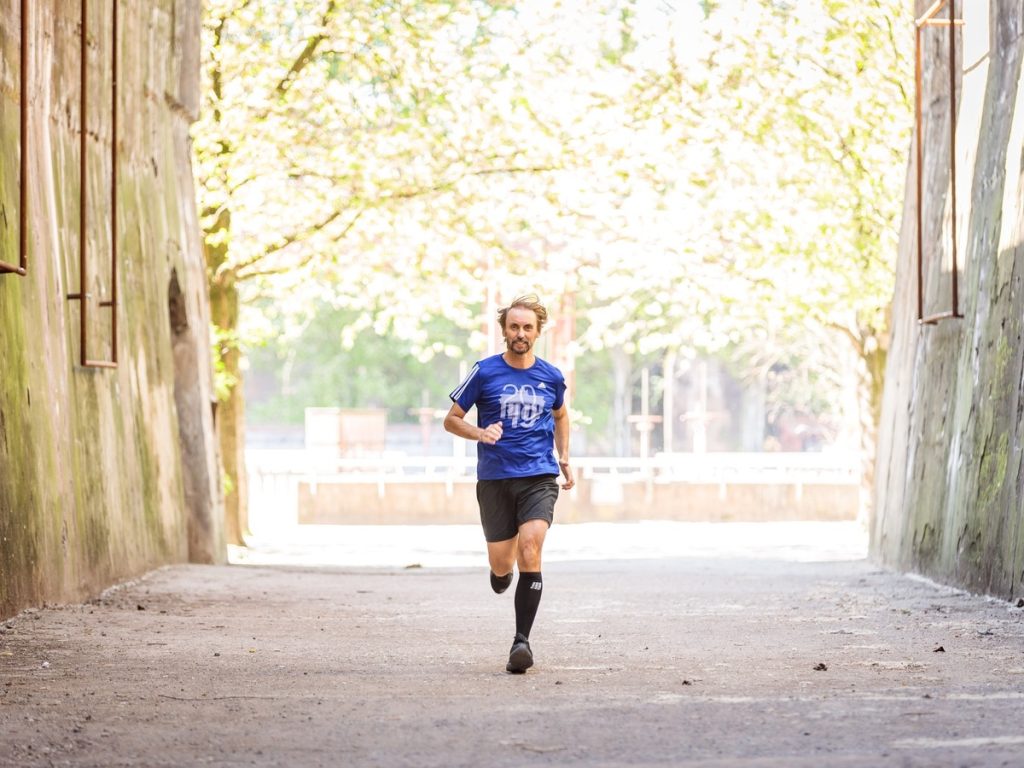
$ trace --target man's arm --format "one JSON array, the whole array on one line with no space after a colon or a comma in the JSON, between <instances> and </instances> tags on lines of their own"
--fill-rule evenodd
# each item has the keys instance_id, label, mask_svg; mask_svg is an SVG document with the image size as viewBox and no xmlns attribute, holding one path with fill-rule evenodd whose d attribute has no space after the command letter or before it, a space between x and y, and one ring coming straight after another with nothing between
<instances>
[{"instance_id":1,"label":"man's arm","mask_svg":"<svg viewBox=\"0 0 1024 768\"><path fill-rule=\"evenodd\" d=\"M473 425L465 421L466 412L457 403L453 403L443 422L446 431L462 438L481 442L491 445L495 444L502 436L502 426L500 421L483 428Z\"/></svg>"},{"instance_id":2,"label":"man's arm","mask_svg":"<svg viewBox=\"0 0 1024 768\"><path fill-rule=\"evenodd\" d=\"M552 411L554 419L554 427L555 449L558 455L559 467L566 481L561 487L566 490L571 489L575 483L572 470L569 461L570 420L567 406L563 404L561 408Z\"/></svg>"}]
</instances>

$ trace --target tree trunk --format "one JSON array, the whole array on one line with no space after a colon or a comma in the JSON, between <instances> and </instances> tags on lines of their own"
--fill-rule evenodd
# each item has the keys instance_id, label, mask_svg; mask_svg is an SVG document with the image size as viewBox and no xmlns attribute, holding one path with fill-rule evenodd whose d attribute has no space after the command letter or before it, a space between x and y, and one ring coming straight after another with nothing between
<instances>
[{"instance_id":1,"label":"tree trunk","mask_svg":"<svg viewBox=\"0 0 1024 768\"><path fill-rule=\"evenodd\" d=\"M221 399L217 411L217 431L224 473L225 535L229 544L244 545L244 536L248 533L246 476L244 454L244 399L239 347L237 339L239 298L233 272L219 274L210 284L211 317L214 324L221 334L220 356L228 388L226 399Z\"/></svg>"},{"instance_id":2,"label":"tree trunk","mask_svg":"<svg viewBox=\"0 0 1024 768\"><path fill-rule=\"evenodd\" d=\"M859 518L866 526L870 518L875 479L875 467L878 432L881 414L887 351L874 336L867 336L868 343L860 345L857 356L859 365L857 390L858 398L859 431L861 452L861 500L859 506Z\"/></svg>"},{"instance_id":3,"label":"tree trunk","mask_svg":"<svg viewBox=\"0 0 1024 768\"><path fill-rule=\"evenodd\" d=\"M756 372L755 376L745 383L743 390L741 404L741 450L749 452L760 452L765 450L766 437L767 387L767 369L760 367Z\"/></svg>"},{"instance_id":4,"label":"tree trunk","mask_svg":"<svg viewBox=\"0 0 1024 768\"><path fill-rule=\"evenodd\" d=\"M628 384L632 370L631 359L620 346L613 351L614 377L613 422L613 435L614 453L616 457L625 457L630 455L631 437L627 418L631 414L632 406L631 400L632 391Z\"/></svg>"}]
</instances>

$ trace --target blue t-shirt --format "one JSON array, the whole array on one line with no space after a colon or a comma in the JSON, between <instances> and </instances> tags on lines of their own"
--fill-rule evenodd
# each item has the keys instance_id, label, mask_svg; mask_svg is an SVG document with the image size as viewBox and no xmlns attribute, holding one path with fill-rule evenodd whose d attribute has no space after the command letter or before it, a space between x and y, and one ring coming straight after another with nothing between
<instances>
[{"instance_id":1,"label":"blue t-shirt","mask_svg":"<svg viewBox=\"0 0 1024 768\"><path fill-rule=\"evenodd\" d=\"M450 393L450 398L467 412L475 405L477 409L477 423L482 429L500 420L503 430L502 437L493 445L477 443L478 466L477 475L480 480L500 479L560 473L554 453L554 419L552 411L563 407L566 386L562 373L554 366L538 357L528 370L511 367L499 353L476 363L463 382Z\"/></svg>"}]
</instances>

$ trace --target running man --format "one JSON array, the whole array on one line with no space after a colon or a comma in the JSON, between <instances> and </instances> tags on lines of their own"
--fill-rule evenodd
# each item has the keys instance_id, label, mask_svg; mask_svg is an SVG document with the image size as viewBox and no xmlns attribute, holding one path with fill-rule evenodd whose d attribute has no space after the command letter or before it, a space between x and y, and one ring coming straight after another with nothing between
<instances>
[{"instance_id":1,"label":"running man","mask_svg":"<svg viewBox=\"0 0 1024 768\"><path fill-rule=\"evenodd\" d=\"M482 526L487 543L491 588L500 595L512 584L514 565L518 563L519 575L515 596L516 632L506 669L509 673L523 673L534 664L529 638L542 594L541 554L547 531L552 522L560 471L565 479L562 488L569 491L575 484L569 461L570 420L564 398L566 386L562 373L555 366L535 356L533 348L547 319L547 311L533 295L518 298L497 313L507 351L479 361L460 385L449 395L453 403L444 421L445 430L465 439L478 441L477 494ZM469 424L464 417L475 404L477 408L477 425Z\"/></svg>"}]
</instances>

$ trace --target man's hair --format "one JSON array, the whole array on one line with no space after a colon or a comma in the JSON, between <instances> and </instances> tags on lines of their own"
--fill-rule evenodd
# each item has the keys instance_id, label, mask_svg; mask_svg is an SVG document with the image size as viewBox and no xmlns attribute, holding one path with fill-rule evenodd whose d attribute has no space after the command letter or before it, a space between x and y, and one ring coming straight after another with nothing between
<instances>
[{"instance_id":1,"label":"man's hair","mask_svg":"<svg viewBox=\"0 0 1024 768\"><path fill-rule=\"evenodd\" d=\"M515 299L506 307L499 309L498 314L498 319L499 325L503 332L505 329L507 316L509 311L514 308L523 308L534 312L537 319L537 329L538 333L543 329L548 317L546 308L540 303L539 298L536 294L528 294Z\"/></svg>"}]
</instances>

